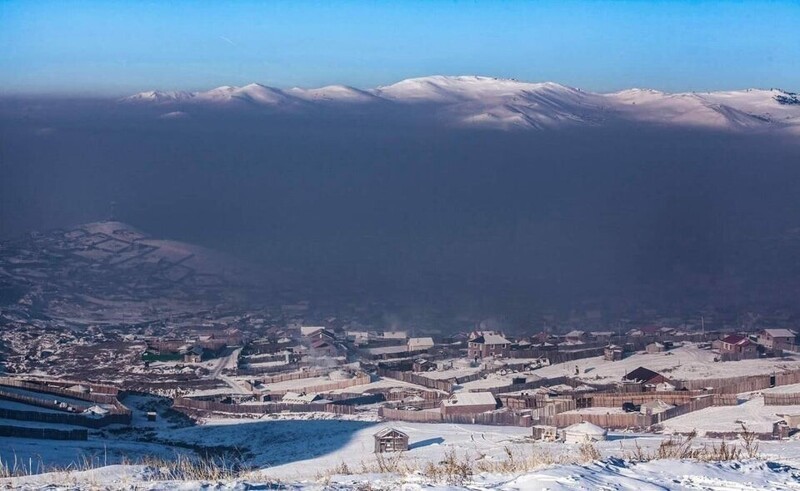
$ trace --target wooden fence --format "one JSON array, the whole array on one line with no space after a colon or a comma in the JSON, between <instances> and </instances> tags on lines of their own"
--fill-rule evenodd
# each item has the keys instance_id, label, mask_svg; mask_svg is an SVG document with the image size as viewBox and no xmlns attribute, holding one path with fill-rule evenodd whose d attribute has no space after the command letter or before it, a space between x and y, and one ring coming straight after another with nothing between
<instances>
[{"instance_id":1,"label":"wooden fence","mask_svg":"<svg viewBox=\"0 0 800 491\"><path fill-rule=\"evenodd\" d=\"M643 428L649 426L652 420L652 416L643 415L638 413L619 413L607 414L585 413L561 413L539 419L539 423L560 427L564 427L583 422L589 422L604 428L612 428L616 429L629 428Z\"/></svg>"},{"instance_id":2,"label":"wooden fence","mask_svg":"<svg viewBox=\"0 0 800 491\"><path fill-rule=\"evenodd\" d=\"M61 412L72 413L76 411L81 412L90 407L92 403L87 401L84 404L78 405L71 404L66 407L61 406L52 398L45 399L44 395L39 398L4 390L0 387L0 399L22 403L28 405L45 408Z\"/></svg>"},{"instance_id":3,"label":"wooden fence","mask_svg":"<svg viewBox=\"0 0 800 491\"><path fill-rule=\"evenodd\" d=\"M41 412L16 410L0 408L0 418L17 420L18 421L29 421L46 423L65 424L94 428L100 428L114 424L119 424L130 425L131 421L131 413L112 414L112 413L99 417L91 418L81 414L65 413L47 413Z\"/></svg>"},{"instance_id":4,"label":"wooden fence","mask_svg":"<svg viewBox=\"0 0 800 491\"><path fill-rule=\"evenodd\" d=\"M567 377L558 377L546 379L545 378L520 384L510 384L505 386L477 389L469 389L469 392L490 392L495 395L503 393L515 392L536 389L553 385L565 384L567 381Z\"/></svg>"},{"instance_id":5,"label":"wooden fence","mask_svg":"<svg viewBox=\"0 0 800 491\"><path fill-rule=\"evenodd\" d=\"M490 412L474 414L460 414L443 416L439 411L406 411L383 407L379 409L379 415L385 419L410 422L431 423L471 424L501 426L519 426L528 427L532 425L530 415L524 415L507 412Z\"/></svg>"},{"instance_id":6,"label":"wooden fence","mask_svg":"<svg viewBox=\"0 0 800 491\"><path fill-rule=\"evenodd\" d=\"M451 393L453 389L453 383L449 380L437 380L428 378L414 373L408 372L393 371L380 368L378 370L378 375L383 377L395 379L421 386L438 390L449 393Z\"/></svg>"},{"instance_id":7,"label":"wooden fence","mask_svg":"<svg viewBox=\"0 0 800 491\"><path fill-rule=\"evenodd\" d=\"M88 439L88 431L84 429L76 429L64 430L48 428L43 428L23 427L7 425L0 425L0 436L5 437L31 438L36 439L63 440L82 440L84 441Z\"/></svg>"},{"instance_id":8,"label":"wooden fence","mask_svg":"<svg viewBox=\"0 0 800 491\"><path fill-rule=\"evenodd\" d=\"M211 401L179 397L174 400L173 407L178 408L185 408L213 412L218 412L240 414L271 414L285 412L328 412L336 414L355 414L355 409L353 405L333 404L289 404L283 403L261 404L228 404Z\"/></svg>"},{"instance_id":9,"label":"wooden fence","mask_svg":"<svg viewBox=\"0 0 800 491\"><path fill-rule=\"evenodd\" d=\"M764 400L764 404L768 406L779 406L800 405L800 393L763 393Z\"/></svg>"},{"instance_id":10,"label":"wooden fence","mask_svg":"<svg viewBox=\"0 0 800 491\"><path fill-rule=\"evenodd\" d=\"M344 389L350 387L369 384L371 381L370 375L365 373L361 373L352 378L336 381L327 382L322 384L302 387L302 390L307 393L320 393L335 390Z\"/></svg>"},{"instance_id":11,"label":"wooden fence","mask_svg":"<svg viewBox=\"0 0 800 491\"><path fill-rule=\"evenodd\" d=\"M302 371L290 373L286 373L270 376L263 377L261 380L262 383L267 384L278 383L287 381L318 377L327 375L332 370L328 369L311 369Z\"/></svg>"},{"instance_id":12,"label":"wooden fence","mask_svg":"<svg viewBox=\"0 0 800 491\"><path fill-rule=\"evenodd\" d=\"M690 390L702 389L712 387L715 393L726 394L732 394L762 390L770 387L800 383L800 370L788 370L779 373L741 377L692 380L682 380L673 381L677 388L684 388Z\"/></svg>"},{"instance_id":13,"label":"wooden fence","mask_svg":"<svg viewBox=\"0 0 800 491\"><path fill-rule=\"evenodd\" d=\"M651 424L657 424L672 418L710 407L715 405L713 396L699 398L682 405L676 406L658 414L652 415L652 419Z\"/></svg>"},{"instance_id":14,"label":"wooden fence","mask_svg":"<svg viewBox=\"0 0 800 491\"><path fill-rule=\"evenodd\" d=\"M30 382L12 378L5 377L0 379L0 386L14 387L33 391L43 393L84 400L97 403L113 404L117 402L116 393L86 393L69 390L65 388L43 383Z\"/></svg>"}]
</instances>

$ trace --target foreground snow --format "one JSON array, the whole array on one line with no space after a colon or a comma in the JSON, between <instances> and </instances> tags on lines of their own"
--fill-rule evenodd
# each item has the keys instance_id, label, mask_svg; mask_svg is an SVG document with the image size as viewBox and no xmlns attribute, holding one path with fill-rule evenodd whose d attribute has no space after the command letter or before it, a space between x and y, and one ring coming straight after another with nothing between
<instances>
[{"instance_id":1,"label":"foreground snow","mask_svg":"<svg viewBox=\"0 0 800 491\"><path fill-rule=\"evenodd\" d=\"M25 478L0 480L1 485L29 489L65 490L70 489L144 489L157 490L223 489L232 490L263 489L368 489L378 490L401 489L409 491L425 489L442 491L459 490L496 490L515 491L595 489L648 491L653 490L779 490L800 489L800 470L783 464L760 460L710 463L664 460L636 464L613 458L581 465L561 465L516 475L481 474L464 483L433 482L420 475L367 474L343 476L337 475L311 482L280 482L245 478L229 481L151 481L154 470L140 466L112 466L85 472L47 474Z\"/></svg>"}]
</instances>

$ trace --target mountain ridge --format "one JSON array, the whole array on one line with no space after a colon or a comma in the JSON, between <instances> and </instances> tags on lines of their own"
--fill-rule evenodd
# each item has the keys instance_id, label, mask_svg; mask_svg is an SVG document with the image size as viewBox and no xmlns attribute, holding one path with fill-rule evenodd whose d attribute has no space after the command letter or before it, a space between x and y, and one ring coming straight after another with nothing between
<instances>
[{"instance_id":1,"label":"mountain ridge","mask_svg":"<svg viewBox=\"0 0 800 491\"><path fill-rule=\"evenodd\" d=\"M431 106L446 123L458 126L473 126L500 129L533 129L556 128L567 125L595 125L613 121L692 126L751 131L778 130L800 135L800 101L796 93L778 89L750 89L727 91L670 93L651 89L635 88L607 93L592 92L552 82L530 82L481 76L435 76L404 79L396 83L371 89L360 89L343 85L333 85L308 89L296 87L281 89L255 83L240 87L222 86L206 91L146 91L124 98L119 102L160 106L201 104L219 107L241 105L285 111L300 111L309 107L329 105L344 107L385 103L404 106Z\"/></svg>"}]
</instances>

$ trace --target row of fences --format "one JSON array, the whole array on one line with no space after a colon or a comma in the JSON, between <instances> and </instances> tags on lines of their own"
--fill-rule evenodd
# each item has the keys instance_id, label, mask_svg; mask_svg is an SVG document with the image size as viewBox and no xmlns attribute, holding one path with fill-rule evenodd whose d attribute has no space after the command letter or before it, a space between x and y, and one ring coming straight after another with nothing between
<instances>
[{"instance_id":1,"label":"row of fences","mask_svg":"<svg viewBox=\"0 0 800 491\"><path fill-rule=\"evenodd\" d=\"M765 405L770 406L796 406L800 405L800 393L764 393L763 396Z\"/></svg>"},{"instance_id":2,"label":"row of fences","mask_svg":"<svg viewBox=\"0 0 800 491\"><path fill-rule=\"evenodd\" d=\"M306 361L301 363L292 363L277 365L248 365L243 367L239 367L231 371L233 374L241 376L257 376L273 374L284 374L288 375L296 372L302 368L310 366Z\"/></svg>"},{"instance_id":3,"label":"row of fences","mask_svg":"<svg viewBox=\"0 0 800 491\"><path fill-rule=\"evenodd\" d=\"M0 377L0 386L19 388L36 392L84 400L96 403L114 404L117 400L117 390L106 386L93 385L94 387L103 387L104 392L84 392L73 390L47 382L29 381L7 377ZM92 385L81 384L76 383L75 385L82 385L87 388L91 389Z\"/></svg>"},{"instance_id":4,"label":"row of fences","mask_svg":"<svg viewBox=\"0 0 800 491\"><path fill-rule=\"evenodd\" d=\"M691 391L660 391L656 392L646 392L622 394L616 393L591 393L574 397L578 407L621 407L624 403L630 402L636 405L658 400L668 404L677 406L686 404L700 397L709 397L714 401L713 405L718 406L738 405L736 394L719 394Z\"/></svg>"},{"instance_id":5,"label":"row of fences","mask_svg":"<svg viewBox=\"0 0 800 491\"><path fill-rule=\"evenodd\" d=\"M124 413L110 413L100 416L89 416L81 414L69 413L43 412L21 410L0 408L0 418L21 421L60 424L65 424L93 428L100 428L114 424L130 425L132 417L130 412Z\"/></svg>"},{"instance_id":6,"label":"row of fences","mask_svg":"<svg viewBox=\"0 0 800 491\"><path fill-rule=\"evenodd\" d=\"M287 412L297 413L318 412L327 412L337 414L355 414L355 407L352 405L332 403L324 404L290 404L282 403L260 404L229 404L212 401L178 397L174 400L173 408L178 409L188 409L200 411L239 414L273 414Z\"/></svg>"},{"instance_id":7,"label":"row of fences","mask_svg":"<svg viewBox=\"0 0 800 491\"><path fill-rule=\"evenodd\" d=\"M67 412L71 413L80 412L90 407L92 403L88 401L83 401L83 404L63 404L53 398L53 396L42 395L41 397L36 397L6 390L0 387L0 399L16 402L32 406L40 407L60 412Z\"/></svg>"},{"instance_id":8,"label":"row of fences","mask_svg":"<svg viewBox=\"0 0 800 491\"><path fill-rule=\"evenodd\" d=\"M316 385L302 387L302 391L309 393L317 393L343 389L355 386L365 385L371 383L371 378L369 374L362 372L352 378L327 382Z\"/></svg>"},{"instance_id":9,"label":"row of fences","mask_svg":"<svg viewBox=\"0 0 800 491\"><path fill-rule=\"evenodd\" d=\"M84 429L72 429L66 430L47 428L24 427L9 425L0 425L0 437L11 437L39 439L58 440L67 440L84 441L88 439L88 431Z\"/></svg>"},{"instance_id":10,"label":"row of fences","mask_svg":"<svg viewBox=\"0 0 800 491\"><path fill-rule=\"evenodd\" d=\"M449 380L440 380L432 379L410 372L395 371L379 368L378 371L378 376L400 380L409 383L449 393L453 391L453 382Z\"/></svg>"},{"instance_id":11,"label":"row of fences","mask_svg":"<svg viewBox=\"0 0 800 491\"><path fill-rule=\"evenodd\" d=\"M504 386L475 389L469 389L469 392L490 392L496 395L502 393L516 392L537 389L553 385L566 384L569 379L566 377L562 376L548 379L543 378L534 381L516 384L509 384Z\"/></svg>"},{"instance_id":12,"label":"row of fences","mask_svg":"<svg viewBox=\"0 0 800 491\"><path fill-rule=\"evenodd\" d=\"M384 392L385 396L388 401L405 401L409 399L421 398L426 401L434 401L439 402L446 397L442 392L431 390L427 390L405 389L401 388Z\"/></svg>"},{"instance_id":13,"label":"row of fences","mask_svg":"<svg viewBox=\"0 0 800 491\"><path fill-rule=\"evenodd\" d=\"M263 383L268 384L277 383L294 380L319 377L327 375L332 371L329 369L309 369L298 372L286 373L263 377L259 380Z\"/></svg>"},{"instance_id":14,"label":"row of fences","mask_svg":"<svg viewBox=\"0 0 800 491\"><path fill-rule=\"evenodd\" d=\"M482 425L507 426L520 426L527 427L531 426L531 415L518 414L511 412L490 412L474 414L459 414L443 415L438 411L407 411L383 407L379 409L379 416L387 420L427 423L477 424Z\"/></svg>"},{"instance_id":15,"label":"row of fences","mask_svg":"<svg viewBox=\"0 0 800 491\"><path fill-rule=\"evenodd\" d=\"M551 364L563 363L582 359L600 356L604 354L604 347L596 347L594 348L587 348L567 351L553 350L532 349L518 350L509 352L509 358L547 358Z\"/></svg>"},{"instance_id":16,"label":"row of fences","mask_svg":"<svg viewBox=\"0 0 800 491\"><path fill-rule=\"evenodd\" d=\"M676 380L672 382L677 389L694 390L709 389L716 393L722 393L733 394L763 390L772 387L800 383L800 370L789 370L770 374L746 376L741 377L710 379L688 380Z\"/></svg>"}]
</instances>

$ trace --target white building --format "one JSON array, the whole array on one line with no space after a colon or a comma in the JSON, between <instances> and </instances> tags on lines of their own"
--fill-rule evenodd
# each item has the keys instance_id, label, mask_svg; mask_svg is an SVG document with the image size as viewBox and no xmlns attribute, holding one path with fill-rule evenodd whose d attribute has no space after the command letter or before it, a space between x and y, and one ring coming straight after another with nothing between
<instances>
[{"instance_id":1,"label":"white building","mask_svg":"<svg viewBox=\"0 0 800 491\"><path fill-rule=\"evenodd\" d=\"M607 430L591 423L587 422L582 422L569 426L563 430L564 443L577 444L599 441L603 441L607 439Z\"/></svg>"}]
</instances>

